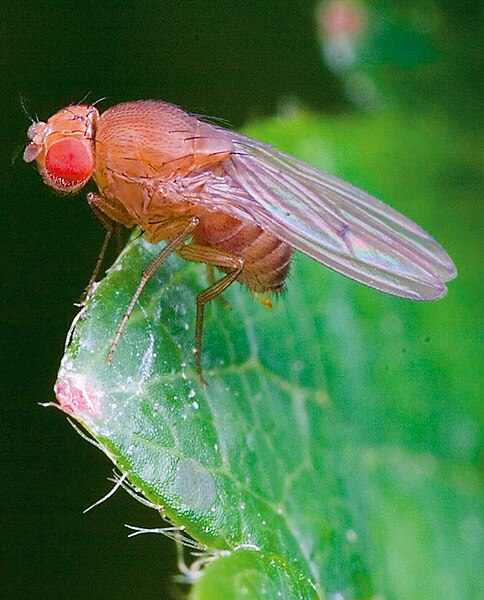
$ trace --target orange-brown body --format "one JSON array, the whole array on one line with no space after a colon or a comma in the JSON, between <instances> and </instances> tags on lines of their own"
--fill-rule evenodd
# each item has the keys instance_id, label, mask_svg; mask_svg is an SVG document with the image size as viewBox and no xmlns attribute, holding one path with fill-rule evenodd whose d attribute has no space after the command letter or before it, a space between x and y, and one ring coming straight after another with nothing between
<instances>
[{"instance_id":1,"label":"orange-brown body","mask_svg":"<svg viewBox=\"0 0 484 600\"><path fill-rule=\"evenodd\" d=\"M233 149L230 138L221 131L217 138L205 123L171 105L155 102L141 102L117 105L99 116L96 127L94 177L101 195L112 203L113 211L106 206L100 208L112 218L126 226L139 225L150 242L157 242L168 237L164 225L171 219L183 217L196 217L200 221L192 233L194 243L222 251L243 261L243 268L237 279L255 293L276 292L282 290L289 268L292 248L255 224L243 221L223 213L189 201L190 195L196 195L203 191L203 170L218 171L223 178L223 161ZM228 272L230 267L219 266L220 270ZM195 171L199 177L192 178Z\"/></svg>"},{"instance_id":2,"label":"orange-brown body","mask_svg":"<svg viewBox=\"0 0 484 600\"><path fill-rule=\"evenodd\" d=\"M63 194L79 191L93 176L99 191L88 193L87 199L95 214L108 230L102 255L113 229L113 222L129 227L138 225L151 243L166 240L166 245L146 268L118 329L109 353L110 360L125 325L145 284L171 253L221 270L225 274L197 296L195 335L196 365L201 376L201 353L204 306L236 280L244 284L267 305L266 294L281 291L287 276L293 247L337 272L386 293L415 300L434 300L446 294L445 282L456 276L456 269L448 254L433 238L414 223L379 200L345 182L312 167L261 142L208 123L168 103L151 101L118 104L100 115L95 106L77 105L61 109L46 122L34 122L28 130L29 142L23 154L27 162L35 161L46 184Z\"/></svg>"}]
</instances>

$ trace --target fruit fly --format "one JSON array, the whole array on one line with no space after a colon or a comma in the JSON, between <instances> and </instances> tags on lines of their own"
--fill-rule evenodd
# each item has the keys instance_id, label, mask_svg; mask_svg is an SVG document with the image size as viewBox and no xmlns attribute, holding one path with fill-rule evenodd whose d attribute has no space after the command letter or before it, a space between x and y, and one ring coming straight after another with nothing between
<instances>
[{"instance_id":1,"label":"fruit fly","mask_svg":"<svg viewBox=\"0 0 484 600\"><path fill-rule=\"evenodd\" d=\"M60 194L76 193L93 177L98 190L87 194L88 203L107 231L106 243L116 223L128 227L139 226L149 242L167 241L165 247L146 268L115 335L109 353L109 361L144 285L171 253L221 271L222 276L197 296L194 350L197 370L202 380L201 354L204 306L235 281L245 284L254 295L267 298L283 289L288 273L293 250L300 251L326 266L356 281L389 294L415 300L434 300L446 294L445 282L456 276L456 269L448 254L432 237L410 220L379 200L343 181L311 166L266 144L198 118L169 103L153 101L120 103L100 114L94 106L82 104L65 107L45 122L35 122L30 126L24 156L26 162L34 161L45 183Z\"/></svg>"}]
</instances>

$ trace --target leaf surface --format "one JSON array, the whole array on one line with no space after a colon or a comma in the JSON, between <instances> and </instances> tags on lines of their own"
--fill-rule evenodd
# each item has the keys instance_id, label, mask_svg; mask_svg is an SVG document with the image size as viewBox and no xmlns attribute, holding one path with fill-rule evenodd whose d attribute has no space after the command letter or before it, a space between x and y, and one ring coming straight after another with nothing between
<instances>
[{"instance_id":1,"label":"leaf surface","mask_svg":"<svg viewBox=\"0 0 484 600\"><path fill-rule=\"evenodd\" d=\"M130 242L81 312L61 367L55 392L64 410L82 423L134 486L173 524L179 526L212 556L200 575L193 569L192 598L399 598L471 598L481 585L478 549L482 543L482 488L477 475L482 411L478 402L480 382L469 362L478 345L470 320L479 297L468 281L478 272L466 267L446 298L438 303L420 304L385 296L345 279L302 256L296 256L285 294L275 300L273 311L257 305L243 287L234 284L225 295L230 308L213 301L206 311L203 363L209 387L202 389L194 368L193 343L196 294L208 287L203 267L171 257L146 286L122 336L110 366L107 362L108 349L144 267L163 246L149 244L139 237ZM437 209L443 186L431 161L425 176L409 173L404 157L412 150L412 163L426 164L429 139L420 144L405 125L381 119L363 124L326 122L307 117L295 122L270 122L249 132L384 197L396 189L395 176L406 180L393 205L426 224L439 214L431 233L457 240L460 219L448 225L452 198ZM429 124L428 135L436 146L440 136ZM384 146L388 138L401 140L398 149ZM368 142L381 143L379 153ZM459 153L450 168L458 168Z\"/></svg>"}]
</instances>

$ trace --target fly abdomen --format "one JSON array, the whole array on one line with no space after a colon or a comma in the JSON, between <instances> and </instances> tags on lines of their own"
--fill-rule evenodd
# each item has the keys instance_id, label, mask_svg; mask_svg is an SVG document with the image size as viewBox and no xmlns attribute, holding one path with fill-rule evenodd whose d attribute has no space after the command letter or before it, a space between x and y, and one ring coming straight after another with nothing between
<instances>
[{"instance_id":1,"label":"fly abdomen","mask_svg":"<svg viewBox=\"0 0 484 600\"><path fill-rule=\"evenodd\" d=\"M244 267L237 280L247 285L252 292L260 293L267 292L277 292L282 290L289 270L291 257L291 247L271 234L263 230L256 224L244 222L222 213L209 213L201 219L200 224L194 232L193 238L196 243L216 248L244 260ZM221 268L224 273L228 270Z\"/></svg>"}]
</instances>

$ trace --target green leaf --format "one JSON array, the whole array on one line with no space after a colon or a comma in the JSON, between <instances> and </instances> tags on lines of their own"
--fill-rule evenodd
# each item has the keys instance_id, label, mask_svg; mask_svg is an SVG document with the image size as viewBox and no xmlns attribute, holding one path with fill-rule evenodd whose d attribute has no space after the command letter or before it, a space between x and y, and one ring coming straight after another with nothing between
<instances>
[{"instance_id":1,"label":"green leaf","mask_svg":"<svg viewBox=\"0 0 484 600\"><path fill-rule=\"evenodd\" d=\"M241 598L477 598L482 587L481 571L483 494L478 472L482 420L481 381L472 356L478 355L476 311L482 292L477 266L464 261L477 240L472 231L462 235L467 223L454 204L473 193L450 178L466 164L468 181L478 181L477 154L468 155L465 140L457 141L437 122L425 118L418 124L395 121L390 117L331 121L302 116L297 120L267 122L249 132L380 195L431 230L448 247L461 270L447 297L440 302L424 304L390 298L345 279L302 256L296 256L286 290L270 311L255 303L245 288L234 284L225 295L230 308L213 301L206 311L203 361L208 387L202 388L194 368L193 345L196 294L208 286L203 267L171 257L145 288L121 338L111 366L107 362L108 349L144 267L161 248L138 237L130 242L81 312L61 367L55 392L63 409L84 425L130 482L174 525L178 525L207 552L207 565L201 572L191 569L192 599Z\"/></svg>"}]
</instances>

